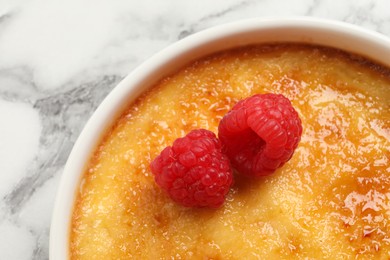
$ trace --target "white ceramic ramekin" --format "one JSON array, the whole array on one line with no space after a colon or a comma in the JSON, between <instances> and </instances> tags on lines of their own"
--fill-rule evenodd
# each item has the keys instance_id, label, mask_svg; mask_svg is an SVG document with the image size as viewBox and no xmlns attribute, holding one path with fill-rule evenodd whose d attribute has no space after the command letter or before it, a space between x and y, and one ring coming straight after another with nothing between
<instances>
[{"instance_id":1,"label":"white ceramic ramekin","mask_svg":"<svg viewBox=\"0 0 390 260\"><path fill-rule=\"evenodd\" d=\"M69 246L70 224L74 202L79 189L80 182L87 162L103 134L123 111L123 109L133 102L140 94L150 87L165 75L172 73L190 61L217 51L250 44L273 42L294 42L315 44L333 47L361 55L384 65L390 67L390 39L378 33L366 30L346 23L302 17L292 18L270 18L245 20L219 26L199 32L173 44L169 47L161 51L145 62L126 77L104 100L90 119L75 144L65 167L57 194L52 220L50 235L50 259L60 260L69 258Z\"/></svg>"}]
</instances>

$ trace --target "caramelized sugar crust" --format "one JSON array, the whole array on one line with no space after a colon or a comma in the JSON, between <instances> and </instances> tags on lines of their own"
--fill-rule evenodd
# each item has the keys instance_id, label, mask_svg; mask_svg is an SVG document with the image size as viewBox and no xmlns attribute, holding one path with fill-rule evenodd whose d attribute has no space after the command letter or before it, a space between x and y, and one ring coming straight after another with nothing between
<instances>
[{"instance_id":1,"label":"caramelized sugar crust","mask_svg":"<svg viewBox=\"0 0 390 260\"><path fill-rule=\"evenodd\" d=\"M132 104L104 139L93 156L85 173L75 207L71 226L70 249L72 259L164 259L171 258L180 259L203 258L219 259L284 258L376 258L389 259L390 252L390 74L388 69L336 50L312 46L294 45L262 45L227 51L194 62L170 77L166 78ZM235 183L224 205L219 210L184 208L172 202L155 184L149 168L150 161L165 147L194 128L205 128L216 132L220 119L237 101L257 93L282 93L290 99L301 117L304 129L301 142L292 159L272 176L254 180L236 175Z\"/></svg>"}]
</instances>

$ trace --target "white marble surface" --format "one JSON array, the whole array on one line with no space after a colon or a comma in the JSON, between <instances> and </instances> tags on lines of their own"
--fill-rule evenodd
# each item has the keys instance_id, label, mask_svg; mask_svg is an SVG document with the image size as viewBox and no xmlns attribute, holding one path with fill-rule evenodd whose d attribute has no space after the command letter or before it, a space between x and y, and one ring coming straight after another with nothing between
<instances>
[{"instance_id":1,"label":"white marble surface","mask_svg":"<svg viewBox=\"0 0 390 260\"><path fill-rule=\"evenodd\" d=\"M161 1L149 0L138 1L132 0L101 1L75 0L0 0L0 259L47 259L49 228L55 193L68 155L83 126L101 101L124 76L143 61L159 50L183 37L214 25L246 18L267 16L296 15L314 16L350 22L382 33L390 37L390 0L292 0L288 1L266 0L203 0L194 1L172 0Z\"/></svg>"}]
</instances>

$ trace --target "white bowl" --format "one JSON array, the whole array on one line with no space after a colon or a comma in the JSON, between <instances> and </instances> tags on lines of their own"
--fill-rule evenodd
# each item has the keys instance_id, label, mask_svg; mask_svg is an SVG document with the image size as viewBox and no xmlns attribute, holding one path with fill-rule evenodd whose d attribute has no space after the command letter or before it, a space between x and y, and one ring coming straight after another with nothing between
<instances>
[{"instance_id":1,"label":"white bowl","mask_svg":"<svg viewBox=\"0 0 390 260\"><path fill-rule=\"evenodd\" d=\"M303 17L296 17L292 18L273 18L244 20L211 28L195 34L173 44L169 47L161 51L145 62L126 77L118 85L105 99L97 109L86 125L75 144L65 167L57 194L51 225L50 238L50 259L69 259L69 249L70 225L74 202L77 195L86 164L105 131L110 128L112 124L128 105L134 101L138 96L164 76L173 72L193 60L217 51L250 44L272 42L294 42L315 44L333 47L361 55L386 66L390 67L390 39L378 33L366 30L356 26L340 22Z\"/></svg>"}]
</instances>

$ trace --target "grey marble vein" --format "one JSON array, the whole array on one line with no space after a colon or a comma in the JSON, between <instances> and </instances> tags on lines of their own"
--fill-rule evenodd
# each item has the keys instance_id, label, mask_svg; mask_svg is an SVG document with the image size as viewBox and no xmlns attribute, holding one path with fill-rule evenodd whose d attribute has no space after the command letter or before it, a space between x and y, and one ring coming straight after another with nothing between
<instances>
[{"instance_id":1,"label":"grey marble vein","mask_svg":"<svg viewBox=\"0 0 390 260\"><path fill-rule=\"evenodd\" d=\"M39 140L32 143L25 140L20 150L26 151L21 158L14 157L10 162L0 161L0 237L0 259L48 259L50 216L58 183L68 156L82 128L100 103L122 78L136 66L162 48L177 40L211 26L246 18L282 15L307 15L349 22L390 36L390 12L390 2L385 0L358 2L351 0L342 1L316 0L283 1L279 0L225 0L189 2L184 4L179 0L169 0L164 2L108 1L100 3L74 0L60 1L56 4L48 0L36 1L21 1L3 0L0 4L0 118L16 132L6 137L0 135L0 152L6 149L1 144L9 139L17 142L23 127L27 137ZM22 115L26 113L37 118L23 118L27 125L12 119L8 115ZM21 171L18 166L27 165ZM74 22L81 26L74 27Z\"/></svg>"}]
</instances>

